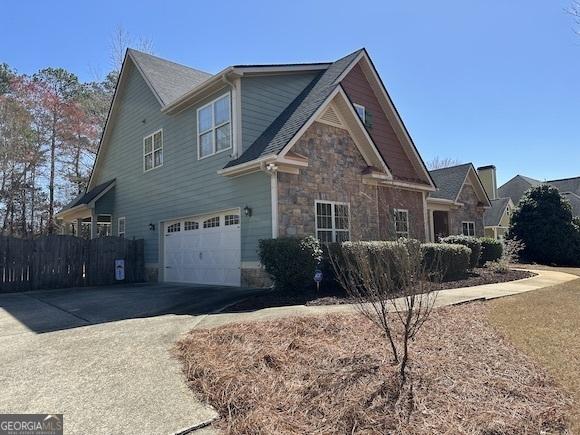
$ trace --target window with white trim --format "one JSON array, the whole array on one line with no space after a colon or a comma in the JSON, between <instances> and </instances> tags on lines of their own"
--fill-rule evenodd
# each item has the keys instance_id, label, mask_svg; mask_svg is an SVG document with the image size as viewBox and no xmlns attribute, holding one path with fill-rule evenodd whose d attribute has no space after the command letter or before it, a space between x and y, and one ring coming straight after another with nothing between
<instances>
[{"instance_id":1,"label":"window with white trim","mask_svg":"<svg viewBox=\"0 0 580 435\"><path fill-rule=\"evenodd\" d=\"M231 113L230 94L229 93L220 97L197 110L198 160L232 148L231 117Z\"/></svg>"},{"instance_id":2,"label":"window with white trim","mask_svg":"<svg viewBox=\"0 0 580 435\"><path fill-rule=\"evenodd\" d=\"M472 221L463 221L462 224L462 231L463 235L468 236L475 236L475 223Z\"/></svg>"},{"instance_id":3,"label":"window with white trim","mask_svg":"<svg viewBox=\"0 0 580 435\"><path fill-rule=\"evenodd\" d=\"M397 237L401 237L408 238L409 236L409 215L408 210L404 209L394 209L394 214L395 232Z\"/></svg>"},{"instance_id":4,"label":"window with white trim","mask_svg":"<svg viewBox=\"0 0 580 435\"><path fill-rule=\"evenodd\" d=\"M218 216L207 219L203 223L203 228L208 228L219 227L220 225L220 220L219 216Z\"/></svg>"},{"instance_id":5,"label":"window with white trim","mask_svg":"<svg viewBox=\"0 0 580 435\"><path fill-rule=\"evenodd\" d=\"M225 224L226 226L233 225L238 225L239 223L239 215L235 214L231 215L225 215Z\"/></svg>"},{"instance_id":6,"label":"window with white trim","mask_svg":"<svg viewBox=\"0 0 580 435\"><path fill-rule=\"evenodd\" d=\"M322 242L341 242L350 240L350 205L346 203L315 201L316 223L316 237Z\"/></svg>"},{"instance_id":7,"label":"window with white trim","mask_svg":"<svg viewBox=\"0 0 580 435\"><path fill-rule=\"evenodd\" d=\"M359 104L353 103L355 109L360 118L363 123L363 125L366 121L366 110L365 106Z\"/></svg>"},{"instance_id":8,"label":"window with white trim","mask_svg":"<svg viewBox=\"0 0 580 435\"><path fill-rule=\"evenodd\" d=\"M184 224L184 231L188 231L195 230L199 229L199 223L195 221L185 221Z\"/></svg>"},{"instance_id":9,"label":"window with white trim","mask_svg":"<svg viewBox=\"0 0 580 435\"><path fill-rule=\"evenodd\" d=\"M126 219L125 217L121 217L119 218L118 219L118 223L117 228L118 232L118 236L123 238L125 237L126 229Z\"/></svg>"},{"instance_id":10,"label":"window with white trim","mask_svg":"<svg viewBox=\"0 0 580 435\"><path fill-rule=\"evenodd\" d=\"M112 236L112 215L98 215L97 218L97 227L96 225L97 233L97 237Z\"/></svg>"},{"instance_id":11,"label":"window with white trim","mask_svg":"<svg viewBox=\"0 0 580 435\"><path fill-rule=\"evenodd\" d=\"M167 228L167 233L180 232L181 230L181 223L179 222L175 222L177 223L170 224Z\"/></svg>"},{"instance_id":12,"label":"window with white trim","mask_svg":"<svg viewBox=\"0 0 580 435\"><path fill-rule=\"evenodd\" d=\"M163 135L162 130L159 130L144 138L143 143L144 155L143 159L144 171L146 172L163 165Z\"/></svg>"}]
</instances>

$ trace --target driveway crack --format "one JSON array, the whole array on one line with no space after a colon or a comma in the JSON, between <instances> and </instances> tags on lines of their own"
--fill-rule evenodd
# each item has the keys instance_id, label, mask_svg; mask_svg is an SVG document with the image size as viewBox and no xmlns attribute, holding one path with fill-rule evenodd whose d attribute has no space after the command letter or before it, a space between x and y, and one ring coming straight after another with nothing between
<instances>
[{"instance_id":1,"label":"driveway crack","mask_svg":"<svg viewBox=\"0 0 580 435\"><path fill-rule=\"evenodd\" d=\"M28 294L24 294L22 295L32 299L33 299L47 305L57 309L58 310L65 313L70 315L84 322L88 325L92 324L93 322L78 315L64 309L59 306Z\"/></svg>"}]
</instances>

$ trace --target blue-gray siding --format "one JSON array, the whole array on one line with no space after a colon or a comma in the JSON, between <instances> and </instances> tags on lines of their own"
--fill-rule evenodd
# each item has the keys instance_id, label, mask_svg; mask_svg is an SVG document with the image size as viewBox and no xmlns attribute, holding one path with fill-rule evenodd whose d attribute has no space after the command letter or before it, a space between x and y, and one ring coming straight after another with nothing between
<instances>
[{"instance_id":1,"label":"blue-gray siding","mask_svg":"<svg viewBox=\"0 0 580 435\"><path fill-rule=\"evenodd\" d=\"M259 136L301 92L315 77L316 73L305 73L301 74L246 77L241 79L241 85L242 95L241 100L242 122L242 138L243 150L247 149Z\"/></svg>"},{"instance_id":2,"label":"blue-gray siding","mask_svg":"<svg viewBox=\"0 0 580 435\"><path fill-rule=\"evenodd\" d=\"M160 112L160 106L135 68L131 67L124 92L118 96L119 109L113 121L109 144L101 156L101 163L95 174L94 185L116 177L113 199L114 203L113 232L117 231L117 217L126 217L126 237L145 238L145 262L156 264L159 260L159 223L170 219L246 206L252 208L253 214L248 218L242 215L242 261L257 261L256 249L259 238L271 237L270 176L260 172L234 178L227 178L216 174L230 159L230 150L201 160L197 160L196 108L229 90L224 89L196 105L176 115L167 115ZM143 137L161 128L163 129L163 166L143 173ZM149 229L149 223L155 224L155 232Z\"/></svg>"}]
</instances>

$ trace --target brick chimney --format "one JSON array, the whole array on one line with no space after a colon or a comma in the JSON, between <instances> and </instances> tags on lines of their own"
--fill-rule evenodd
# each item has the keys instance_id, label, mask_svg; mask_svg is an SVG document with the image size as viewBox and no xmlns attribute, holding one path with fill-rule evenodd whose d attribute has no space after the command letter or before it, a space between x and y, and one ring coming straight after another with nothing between
<instances>
[{"instance_id":1,"label":"brick chimney","mask_svg":"<svg viewBox=\"0 0 580 435\"><path fill-rule=\"evenodd\" d=\"M489 198L492 200L497 198L497 191L496 168L494 165L490 165L477 168L478 175Z\"/></svg>"}]
</instances>

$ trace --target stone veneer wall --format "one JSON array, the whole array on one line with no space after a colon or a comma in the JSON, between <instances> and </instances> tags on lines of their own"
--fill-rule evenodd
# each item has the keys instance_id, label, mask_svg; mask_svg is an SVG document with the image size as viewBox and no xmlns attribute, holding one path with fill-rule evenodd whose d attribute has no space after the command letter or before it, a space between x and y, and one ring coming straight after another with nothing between
<instances>
[{"instance_id":1,"label":"stone veneer wall","mask_svg":"<svg viewBox=\"0 0 580 435\"><path fill-rule=\"evenodd\" d=\"M465 204L464 206L449 212L450 223L449 221L450 233L451 235L462 234L462 221L471 221L475 222L475 235L479 237L484 236L483 215L485 210L483 206L479 206L480 201L473 187L469 184L465 184L459 196L458 202Z\"/></svg>"},{"instance_id":2,"label":"stone veneer wall","mask_svg":"<svg viewBox=\"0 0 580 435\"><path fill-rule=\"evenodd\" d=\"M391 240L396 238L394 219L394 209L404 209L408 210L409 224L409 237L424 241L425 239L425 218L423 198L422 192L413 191L401 189L396 189L388 187L380 187L378 197L379 197L380 223L380 237L384 240Z\"/></svg>"},{"instance_id":3,"label":"stone veneer wall","mask_svg":"<svg viewBox=\"0 0 580 435\"><path fill-rule=\"evenodd\" d=\"M425 240L424 208L422 192L384 187L371 186L363 183L361 172L367 165L347 131L339 128L316 122L311 126L294 147L293 151L308 157L309 167L300 169L300 175L278 173L278 194L279 236L286 236L315 234L315 200L324 200L350 203L351 223L351 240L389 240L395 238L393 215L393 208L407 209L409 213L410 237Z\"/></svg>"},{"instance_id":4,"label":"stone veneer wall","mask_svg":"<svg viewBox=\"0 0 580 435\"><path fill-rule=\"evenodd\" d=\"M363 183L361 171L368 166L347 131L324 123L315 122L304 134L294 146L293 151L308 157L309 167L300 169L299 175L278 172L278 201L279 237L315 234L315 200L323 200L350 203L350 216L351 240L377 240L379 236L379 226L377 192L377 187Z\"/></svg>"}]
</instances>

